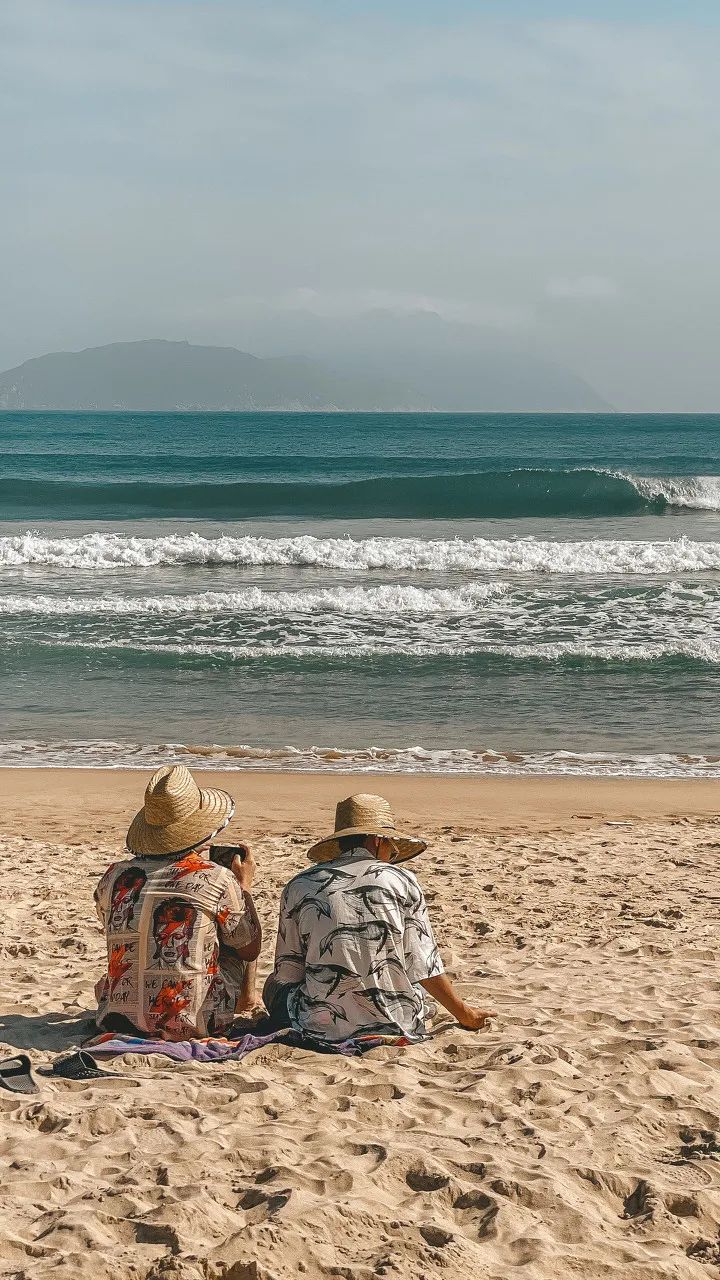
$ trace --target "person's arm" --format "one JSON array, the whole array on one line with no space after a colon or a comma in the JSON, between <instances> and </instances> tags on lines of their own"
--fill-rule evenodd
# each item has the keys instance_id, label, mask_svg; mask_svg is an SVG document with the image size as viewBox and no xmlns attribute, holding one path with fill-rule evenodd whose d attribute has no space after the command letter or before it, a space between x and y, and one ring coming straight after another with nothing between
<instances>
[{"instance_id":1,"label":"person's arm","mask_svg":"<svg viewBox=\"0 0 720 1280\"><path fill-rule=\"evenodd\" d=\"M109 891L116 865L114 862L107 869L101 878L94 892L94 899L96 911L101 928L105 931L109 905Z\"/></svg>"},{"instance_id":2,"label":"person's arm","mask_svg":"<svg viewBox=\"0 0 720 1280\"><path fill-rule=\"evenodd\" d=\"M250 890L254 878L255 862L250 850L242 861L238 857L234 859L231 872L233 878L228 884L218 910L217 921L222 942L234 951L240 959L248 961L256 960L260 954L262 943L262 931Z\"/></svg>"},{"instance_id":3,"label":"person's arm","mask_svg":"<svg viewBox=\"0 0 720 1280\"><path fill-rule=\"evenodd\" d=\"M408 885L407 911L405 933L405 948L407 971L411 981L419 984L466 1029L477 1030L486 1025L492 1014L474 1008L466 1003L455 991L451 982L444 972L444 968L434 936L424 895L414 875L406 870L404 874Z\"/></svg>"},{"instance_id":4,"label":"person's arm","mask_svg":"<svg viewBox=\"0 0 720 1280\"><path fill-rule=\"evenodd\" d=\"M487 1025L488 1021L495 1015L494 1011L481 1010L469 1005L458 995L448 977L444 973L421 981L423 988L457 1020L463 1028L470 1030L478 1030Z\"/></svg>"},{"instance_id":5,"label":"person's arm","mask_svg":"<svg viewBox=\"0 0 720 1280\"><path fill-rule=\"evenodd\" d=\"M247 845L244 859L237 857L233 860L232 872L240 887L247 914L256 936L256 941L246 948L237 951L241 959L254 960L258 958L262 944L262 928L257 913L251 891L256 869L255 859L251 849Z\"/></svg>"}]
</instances>

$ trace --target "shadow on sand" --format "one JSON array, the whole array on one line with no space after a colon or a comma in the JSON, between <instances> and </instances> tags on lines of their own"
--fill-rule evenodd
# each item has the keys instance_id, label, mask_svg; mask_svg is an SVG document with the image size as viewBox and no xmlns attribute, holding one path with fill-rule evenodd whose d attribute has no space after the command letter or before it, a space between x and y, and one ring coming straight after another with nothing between
<instances>
[{"instance_id":1,"label":"shadow on sand","mask_svg":"<svg viewBox=\"0 0 720 1280\"><path fill-rule=\"evenodd\" d=\"M55 1052L77 1047L87 1038L98 1033L92 1012L72 1016L59 1013L37 1014L30 1015L16 1014L0 1015L0 1044L16 1049L34 1049Z\"/></svg>"}]
</instances>

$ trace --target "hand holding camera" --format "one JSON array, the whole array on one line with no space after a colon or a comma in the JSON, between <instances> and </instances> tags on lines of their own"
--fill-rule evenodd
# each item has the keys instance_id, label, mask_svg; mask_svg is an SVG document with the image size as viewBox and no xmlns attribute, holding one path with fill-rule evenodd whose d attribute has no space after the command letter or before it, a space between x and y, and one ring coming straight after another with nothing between
<instances>
[{"instance_id":1,"label":"hand holding camera","mask_svg":"<svg viewBox=\"0 0 720 1280\"><path fill-rule=\"evenodd\" d=\"M244 892L249 892L253 882L256 864L251 850L248 845L240 844L236 845L210 845L210 860L230 870Z\"/></svg>"}]
</instances>

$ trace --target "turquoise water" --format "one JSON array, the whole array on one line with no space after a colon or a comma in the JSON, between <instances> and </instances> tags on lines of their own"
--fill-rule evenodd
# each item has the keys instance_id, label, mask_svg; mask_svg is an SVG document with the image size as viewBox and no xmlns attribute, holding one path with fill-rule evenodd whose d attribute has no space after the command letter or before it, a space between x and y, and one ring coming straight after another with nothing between
<instances>
[{"instance_id":1,"label":"turquoise water","mask_svg":"<svg viewBox=\"0 0 720 1280\"><path fill-rule=\"evenodd\" d=\"M231 748L211 755L219 765L553 772L720 773L720 608L720 416L174 414L4 413L0 415L0 761L144 763L167 756L166 745Z\"/></svg>"}]
</instances>

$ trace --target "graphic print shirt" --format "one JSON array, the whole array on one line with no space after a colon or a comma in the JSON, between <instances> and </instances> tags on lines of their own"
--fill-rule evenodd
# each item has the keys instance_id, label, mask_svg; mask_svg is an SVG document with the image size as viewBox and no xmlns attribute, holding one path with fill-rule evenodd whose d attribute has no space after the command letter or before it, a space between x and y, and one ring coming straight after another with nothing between
<instances>
[{"instance_id":1,"label":"graphic print shirt","mask_svg":"<svg viewBox=\"0 0 720 1280\"><path fill-rule=\"evenodd\" d=\"M334 1042L371 1032L418 1037L424 1033L425 1001L420 982L444 972L431 927L424 896L413 872L377 860L362 847L301 873L286 886L281 901L274 976L278 983L298 984L287 1000L291 1022L296 1030Z\"/></svg>"},{"instance_id":2,"label":"graphic print shirt","mask_svg":"<svg viewBox=\"0 0 720 1280\"><path fill-rule=\"evenodd\" d=\"M171 1040L201 1037L226 1029L233 1020L236 995L242 982L244 964L234 952L252 943L255 928L248 916L242 891L230 871L195 851L178 860L168 857L138 857L117 862L108 868L94 893L98 914L107 934L108 972L96 987L99 1023L109 1014L122 1014L142 1032Z\"/></svg>"}]
</instances>

